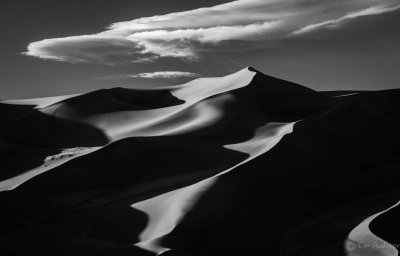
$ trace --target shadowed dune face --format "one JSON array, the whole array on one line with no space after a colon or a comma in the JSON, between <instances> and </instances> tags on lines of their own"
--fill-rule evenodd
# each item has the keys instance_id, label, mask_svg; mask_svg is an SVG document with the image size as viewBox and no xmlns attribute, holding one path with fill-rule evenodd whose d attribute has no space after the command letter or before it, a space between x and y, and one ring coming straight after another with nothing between
<instances>
[{"instance_id":1,"label":"shadowed dune face","mask_svg":"<svg viewBox=\"0 0 400 256\"><path fill-rule=\"evenodd\" d=\"M0 125L1 189L0 202L4 210L0 211L0 255L11 255L221 255L326 255L397 255L397 249L367 248L376 241L394 244L400 243L396 227L399 207L389 208L399 201L397 174L400 165L399 110L400 94L398 90L349 94L331 98L331 93L319 93L299 85L264 75L251 67L222 78L202 78L161 91L140 91L120 88L101 90L78 96L54 99L35 100L41 107L19 105L17 101L1 103L0 110L6 117ZM348 246L349 242L354 246L364 245L361 251Z\"/></svg>"},{"instance_id":2,"label":"shadowed dune face","mask_svg":"<svg viewBox=\"0 0 400 256\"><path fill-rule=\"evenodd\" d=\"M121 88L113 88L111 89L103 89L92 92L67 99L47 107L43 112L63 117L80 118L84 119L94 115L99 115L107 113L113 113L123 111L134 111L155 109L168 107L185 103L183 101L175 97L167 90L160 91L156 90L149 91Z\"/></svg>"},{"instance_id":3,"label":"shadowed dune face","mask_svg":"<svg viewBox=\"0 0 400 256\"><path fill-rule=\"evenodd\" d=\"M0 125L0 164L2 168L0 175L0 179L4 180L26 172L32 169L44 165L47 157L59 154L64 148L87 147L98 145L105 145L108 141L101 131L94 127L73 121L63 120L44 114L36 110L34 105L21 105L0 103L0 113L2 117ZM2 184L0 184L0 190L4 190Z\"/></svg>"},{"instance_id":4,"label":"shadowed dune face","mask_svg":"<svg viewBox=\"0 0 400 256\"><path fill-rule=\"evenodd\" d=\"M393 244L389 243L390 239L385 239L390 235L394 233L390 232L395 229L396 221L387 216L387 212L389 211L392 213L397 210L391 210L396 208L399 204L398 202L397 204L384 211L375 214L367 218L351 231L346 241L345 246L346 250L350 256L355 255L369 254L376 255L398 255L398 248L397 244ZM383 219L388 222L393 220L390 224L394 226L385 228L384 237L378 236L379 232L377 234L375 227L377 222L380 229L379 220Z\"/></svg>"},{"instance_id":5,"label":"shadowed dune face","mask_svg":"<svg viewBox=\"0 0 400 256\"><path fill-rule=\"evenodd\" d=\"M4 142L28 146L35 148L68 148L80 146L85 147L105 145L109 142L104 133L95 127L76 121L61 119L54 116L45 114L39 111L36 111L28 115L14 121L6 124L0 128L0 137Z\"/></svg>"},{"instance_id":6,"label":"shadowed dune face","mask_svg":"<svg viewBox=\"0 0 400 256\"><path fill-rule=\"evenodd\" d=\"M386 211L374 218L369 225L369 229L375 234L382 239L388 243L396 245L394 249L399 249L398 243L400 240L400 235L397 228L399 225L399 221L398 216L399 218L400 208L398 202L394 207L390 208Z\"/></svg>"},{"instance_id":7,"label":"shadowed dune face","mask_svg":"<svg viewBox=\"0 0 400 256\"><path fill-rule=\"evenodd\" d=\"M24 180L24 173L30 176L31 170L37 169L33 172L41 173L41 169L46 168L49 164L47 160L62 153L65 149L78 148L76 151L81 151L82 148L87 148L106 145L109 139L97 128L83 123L69 120L64 120L31 109L20 116L15 116L15 119L9 121L0 126L0 164L2 167L0 174L0 191L13 187L20 182L18 175L22 175L21 179ZM63 154L61 158L66 157L70 157L74 154ZM10 105L7 108L17 108L20 106ZM12 179L14 176L16 181L7 182L7 179Z\"/></svg>"},{"instance_id":8,"label":"shadowed dune face","mask_svg":"<svg viewBox=\"0 0 400 256\"><path fill-rule=\"evenodd\" d=\"M33 105L18 105L2 103L0 101L0 114L1 118L0 123L1 126L8 123L27 115L34 111L35 106Z\"/></svg>"},{"instance_id":9,"label":"shadowed dune face","mask_svg":"<svg viewBox=\"0 0 400 256\"><path fill-rule=\"evenodd\" d=\"M385 124L387 116L358 103L362 98L354 102L341 103L330 111L295 124L294 131L268 152L224 175L204 195L176 229L165 237L162 242L164 246L177 251L191 252L195 255L254 255L261 253L268 255L346 255L344 242L351 230L368 217L389 207L396 202L397 181L392 178L397 176L399 162L397 149L398 129L394 126ZM363 253L350 255L398 255L394 254L385 254L385 248L375 248L374 243L363 245L361 240L356 242L365 247ZM397 232L395 213L382 228L387 237ZM375 219L372 224L382 217L398 208L394 208ZM386 241L396 244L398 240L387 240L375 233ZM381 133L372 135L376 130ZM382 239L378 245L383 246Z\"/></svg>"}]
</instances>

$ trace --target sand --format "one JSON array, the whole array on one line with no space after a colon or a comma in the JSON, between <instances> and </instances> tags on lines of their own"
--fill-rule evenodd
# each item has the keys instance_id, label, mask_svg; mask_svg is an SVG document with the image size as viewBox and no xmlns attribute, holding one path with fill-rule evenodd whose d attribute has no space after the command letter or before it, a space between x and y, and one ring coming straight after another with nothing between
<instances>
[{"instance_id":1,"label":"sand","mask_svg":"<svg viewBox=\"0 0 400 256\"><path fill-rule=\"evenodd\" d=\"M400 90L369 92L317 92L303 86L268 76L250 67L224 77L200 78L187 83L155 90L138 90L123 88L105 89L82 94L0 102L0 112L3 117L0 123L0 162L2 171L0 177L0 255L293 255L386 255L398 255L399 236L396 228L399 196L398 191L399 144Z\"/></svg>"}]
</instances>

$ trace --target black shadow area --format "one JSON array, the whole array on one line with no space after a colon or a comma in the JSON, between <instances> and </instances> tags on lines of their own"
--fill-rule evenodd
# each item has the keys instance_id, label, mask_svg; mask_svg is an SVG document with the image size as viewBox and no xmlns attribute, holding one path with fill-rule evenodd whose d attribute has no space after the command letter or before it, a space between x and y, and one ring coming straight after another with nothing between
<instances>
[{"instance_id":1,"label":"black shadow area","mask_svg":"<svg viewBox=\"0 0 400 256\"><path fill-rule=\"evenodd\" d=\"M0 193L0 204L7 210L0 212L1 232L0 247L17 255L120 255L128 255L135 252L135 255L146 255L132 245L138 241L138 236L147 224L147 215L130 207L134 203L179 188L192 184L224 170L244 160L248 155L223 148L222 145L187 140L177 136L170 137L128 138L115 142L91 154L74 159L41 175L35 177L12 191Z\"/></svg>"},{"instance_id":2,"label":"black shadow area","mask_svg":"<svg viewBox=\"0 0 400 256\"><path fill-rule=\"evenodd\" d=\"M46 157L60 153L62 149L68 148L100 146L108 143L108 139L101 130L86 124L58 118L53 116L47 115L39 111L33 110L29 106L8 105L4 108L5 104L1 104L0 111L6 111L8 115L14 116L9 118L7 122L0 126L0 163L1 167L0 174L0 180L4 180L15 176L43 164ZM12 113L20 113L19 116Z\"/></svg>"},{"instance_id":3,"label":"black shadow area","mask_svg":"<svg viewBox=\"0 0 400 256\"><path fill-rule=\"evenodd\" d=\"M361 98L355 101L344 101L325 112L297 123L294 127L294 132L284 137L281 142L265 154L247 163L220 177L217 183L203 195L194 208L185 217L175 230L164 238L163 244L173 250L164 255L196 255L200 256L234 255L331 256L345 255L344 243L350 231L366 218L389 207L398 201L398 183L400 131L396 124L399 116L389 114L387 105L371 107L371 98L365 101ZM391 243L398 243L397 226L398 206L374 220L371 226L374 233Z\"/></svg>"}]
</instances>

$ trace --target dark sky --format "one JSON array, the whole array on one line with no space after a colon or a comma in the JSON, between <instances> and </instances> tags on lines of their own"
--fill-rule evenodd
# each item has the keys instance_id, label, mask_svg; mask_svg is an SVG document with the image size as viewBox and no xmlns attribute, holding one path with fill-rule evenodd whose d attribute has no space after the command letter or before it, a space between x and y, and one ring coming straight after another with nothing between
<instances>
[{"instance_id":1,"label":"dark sky","mask_svg":"<svg viewBox=\"0 0 400 256\"><path fill-rule=\"evenodd\" d=\"M95 89L119 86L132 87L147 87L184 83L194 77L162 78L158 79L140 78L137 74L166 71L176 71L205 76L222 76L248 66L252 66L267 74L293 81L318 90L373 90L400 87L400 14L399 1L384 1L364 0L334 1L324 5L320 3L331 1L289 0L243 0L238 4L209 10L197 11L201 7L211 7L232 1L156 0L137 1L133 0L68 0L37 0L33 1L7 0L2 2L0 10L0 27L2 37L0 51L0 99L39 97L87 92ZM195 9L191 14L162 16L168 18L134 21L134 29L122 23L122 32L116 29L118 38L114 34L98 35L113 23L179 12ZM35 48L29 52L30 56L22 54L32 42ZM138 28L145 23L145 28Z\"/></svg>"}]
</instances>

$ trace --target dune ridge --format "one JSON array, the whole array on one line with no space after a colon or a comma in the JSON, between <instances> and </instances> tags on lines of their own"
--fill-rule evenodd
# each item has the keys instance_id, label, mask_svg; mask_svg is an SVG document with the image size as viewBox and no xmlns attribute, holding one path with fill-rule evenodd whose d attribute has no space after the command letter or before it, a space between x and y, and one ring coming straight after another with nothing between
<instances>
[{"instance_id":1,"label":"dune ridge","mask_svg":"<svg viewBox=\"0 0 400 256\"><path fill-rule=\"evenodd\" d=\"M0 150L1 160L0 202L4 207L0 214L0 255L260 255L398 255L396 231L390 225L396 222L398 195L396 175L400 163L398 159L400 96L400 90L369 92L317 92L303 86L265 75L253 68L249 67L230 75L218 78L198 78L188 83L157 90L136 90L124 88L103 89L85 94L0 102L0 112L4 117L0 124ZM375 242L393 246L378 248L373 246Z\"/></svg>"}]
</instances>

